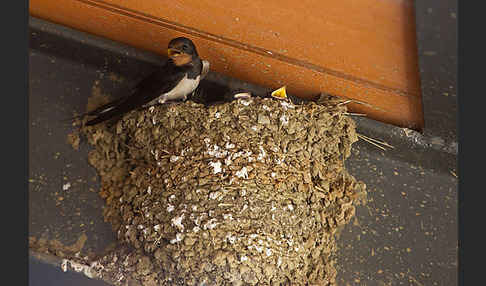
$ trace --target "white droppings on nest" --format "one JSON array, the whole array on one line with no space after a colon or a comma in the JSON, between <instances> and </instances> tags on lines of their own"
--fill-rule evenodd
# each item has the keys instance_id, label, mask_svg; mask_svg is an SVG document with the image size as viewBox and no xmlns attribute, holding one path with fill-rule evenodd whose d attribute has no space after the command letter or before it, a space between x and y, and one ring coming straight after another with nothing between
<instances>
[{"instance_id":1,"label":"white droppings on nest","mask_svg":"<svg viewBox=\"0 0 486 286\"><path fill-rule=\"evenodd\" d=\"M277 262L277 267L280 267L282 263L282 258L280 257L278 257Z\"/></svg>"},{"instance_id":2,"label":"white droppings on nest","mask_svg":"<svg viewBox=\"0 0 486 286\"><path fill-rule=\"evenodd\" d=\"M139 224L139 225L136 227L140 230L144 229L144 225Z\"/></svg>"},{"instance_id":3,"label":"white droppings on nest","mask_svg":"<svg viewBox=\"0 0 486 286\"><path fill-rule=\"evenodd\" d=\"M69 182L65 184L62 186L63 191L67 191L71 186L71 185Z\"/></svg>"},{"instance_id":4,"label":"white droppings on nest","mask_svg":"<svg viewBox=\"0 0 486 286\"><path fill-rule=\"evenodd\" d=\"M256 234L251 234L248 236L252 239L254 239L259 236Z\"/></svg>"},{"instance_id":5,"label":"white droppings on nest","mask_svg":"<svg viewBox=\"0 0 486 286\"><path fill-rule=\"evenodd\" d=\"M249 207L247 206L249 205L245 204L242 209L242 211L244 211Z\"/></svg>"},{"instance_id":6,"label":"white droppings on nest","mask_svg":"<svg viewBox=\"0 0 486 286\"><path fill-rule=\"evenodd\" d=\"M215 228L218 225L217 220L218 219L215 218L211 219L203 225L203 229L207 229L211 230Z\"/></svg>"},{"instance_id":7,"label":"white droppings on nest","mask_svg":"<svg viewBox=\"0 0 486 286\"><path fill-rule=\"evenodd\" d=\"M222 199L222 195L221 192L217 191L213 191L215 192L211 192L209 195L209 199L213 200L217 199L220 200Z\"/></svg>"},{"instance_id":8,"label":"white droppings on nest","mask_svg":"<svg viewBox=\"0 0 486 286\"><path fill-rule=\"evenodd\" d=\"M176 162L181 158L180 156L172 155L170 158L170 162L172 163Z\"/></svg>"},{"instance_id":9,"label":"white droppings on nest","mask_svg":"<svg viewBox=\"0 0 486 286\"><path fill-rule=\"evenodd\" d=\"M183 221L185 214L184 216L184 213L177 217L174 217L171 221L173 226L174 226L182 232L184 229L185 228L183 224L182 223L182 219Z\"/></svg>"},{"instance_id":10,"label":"white droppings on nest","mask_svg":"<svg viewBox=\"0 0 486 286\"><path fill-rule=\"evenodd\" d=\"M296 107L292 104L286 101L281 101L281 105L285 108L283 109L286 110L289 108L293 109L294 108Z\"/></svg>"},{"instance_id":11,"label":"white droppings on nest","mask_svg":"<svg viewBox=\"0 0 486 286\"><path fill-rule=\"evenodd\" d=\"M239 99L238 102L243 105L246 106L250 105L252 102L252 100L248 99Z\"/></svg>"},{"instance_id":12,"label":"white droppings on nest","mask_svg":"<svg viewBox=\"0 0 486 286\"><path fill-rule=\"evenodd\" d=\"M161 228L161 226L162 225L158 224L153 227L156 232L159 232Z\"/></svg>"},{"instance_id":13,"label":"white droppings on nest","mask_svg":"<svg viewBox=\"0 0 486 286\"><path fill-rule=\"evenodd\" d=\"M240 257L240 261L243 262L248 261L248 257L244 255Z\"/></svg>"},{"instance_id":14,"label":"white droppings on nest","mask_svg":"<svg viewBox=\"0 0 486 286\"><path fill-rule=\"evenodd\" d=\"M67 259L63 259L61 264L61 268L63 272L66 272L67 270L67 264L68 260Z\"/></svg>"},{"instance_id":15,"label":"white droppings on nest","mask_svg":"<svg viewBox=\"0 0 486 286\"><path fill-rule=\"evenodd\" d=\"M234 244L236 241L236 236L232 235L229 233L228 233L225 238L230 244Z\"/></svg>"},{"instance_id":16,"label":"white droppings on nest","mask_svg":"<svg viewBox=\"0 0 486 286\"><path fill-rule=\"evenodd\" d=\"M175 198L176 200L176 198L175 194L172 194L169 198L169 202L172 202Z\"/></svg>"},{"instance_id":17,"label":"white droppings on nest","mask_svg":"<svg viewBox=\"0 0 486 286\"><path fill-rule=\"evenodd\" d=\"M287 242L290 247L293 246L293 240L292 239L288 239Z\"/></svg>"},{"instance_id":18,"label":"white droppings on nest","mask_svg":"<svg viewBox=\"0 0 486 286\"><path fill-rule=\"evenodd\" d=\"M209 164L208 165L213 168L213 174L216 174L222 172L222 170L221 165L222 165L220 161L215 161L217 162L209 162Z\"/></svg>"},{"instance_id":19,"label":"white droppings on nest","mask_svg":"<svg viewBox=\"0 0 486 286\"><path fill-rule=\"evenodd\" d=\"M152 113L153 113L153 112L155 108L154 106L150 106L149 108L149 112Z\"/></svg>"},{"instance_id":20,"label":"white droppings on nest","mask_svg":"<svg viewBox=\"0 0 486 286\"><path fill-rule=\"evenodd\" d=\"M227 156L228 155L228 151L224 150L217 145L211 145L213 146L207 145L208 150L207 153L208 154L211 156L218 158L223 158Z\"/></svg>"},{"instance_id":21,"label":"white droppings on nest","mask_svg":"<svg viewBox=\"0 0 486 286\"><path fill-rule=\"evenodd\" d=\"M254 131L257 131L258 129L258 127L257 126L253 126L250 128Z\"/></svg>"},{"instance_id":22,"label":"white droppings on nest","mask_svg":"<svg viewBox=\"0 0 486 286\"><path fill-rule=\"evenodd\" d=\"M290 211L293 211L294 210L294 206L291 204L290 204L287 206Z\"/></svg>"},{"instance_id":23,"label":"white droppings on nest","mask_svg":"<svg viewBox=\"0 0 486 286\"><path fill-rule=\"evenodd\" d=\"M100 263L97 261L95 261L90 264L90 266L91 268L99 270L103 270L104 268L104 266ZM118 259L119 258L115 255L113 258L113 262L115 263Z\"/></svg>"},{"instance_id":24,"label":"white droppings on nest","mask_svg":"<svg viewBox=\"0 0 486 286\"><path fill-rule=\"evenodd\" d=\"M151 190L152 190L151 186L148 186L147 191L148 194L151 194Z\"/></svg>"},{"instance_id":25,"label":"white droppings on nest","mask_svg":"<svg viewBox=\"0 0 486 286\"><path fill-rule=\"evenodd\" d=\"M156 123L156 116L153 116L152 119L152 124L155 125L156 125L157 121Z\"/></svg>"},{"instance_id":26,"label":"white droppings on nest","mask_svg":"<svg viewBox=\"0 0 486 286\"><path fill-rule=\"evenodd\" d=\"M168 204L167 211L168 212L170 213L171 212L176 208L172 205L170 204Z\"/></svg>"},{"instance_id":27,"label":"white droppings on nest","mask_svg":"<svg viewBox=\"0 0 486 286\"><path fill-rule=\"evenodd\" d=\"M270 108L266 105L264 105L262 106L264 110L269 111L270 111Z\"/></svg>"},{"instance_id":28,"label":"white droppings on nest","mask_svg":"<svg viewBox=\"0 0 486 286\"><path fill-rule=\"evenodd\" d=\"M288 117L284 114L280 117L280 120L283 125L287 125L289 121Z\"/></svg>"},{"instance_id":29,"label":"white droppings on nest","mask_svg":"<svg viewBox=\"0 0 486 286\"><path fill-rule=\"evenodd\" d=\"M263 161L263 160L266 156L267 153L266 152L264 148L260 145L259 148L260 152L257 158L258 161Z\"/></svg>"},{"instance_id":30,"label":"white droppings on nest","mask_svg":"<svg viewBox=\"0 0 486 286\"><path fill-rule=\"evenodd\" d=\"M81 272L85 275L90 278L93 278L97 276L97 274L95 270L89 265L87 265L81 264L71 260L63 259L61 263L61 269L65 272L67 271L68 267L68 263L69 263L72 269L77 272Z\"/></svg>"},{"instance_id":31,"label":"white droppings on nest","mask_svg":"<svg viewBox=\"0 0 486 286\"><path fill-rule=\"evenodd\" d=\"M260 253L264 252L263 251L263 246L254 246L256 250Z\"/></svg>"},{"instance_id":32,"label":"white droppings on nest","mask_svg":"<svg viewBox=\"0 0 486 286\"><path fill-rule=\"evenodd\" d=\"M238 178L242 178L246 179L248 178L248 174L247 169L248 168L244 167L243 168L235 173L235 174Z\"/></svg>"},{"instance_id":33,"label":"white droppings on nest","mask_svg":"<svg viewBox=\"0 0 486 286\"><path fill-rule=\"evenodd\" d=\"M197 226L194 226L193 228L193 232L196 233L201 229Z\"/></svg>"},{"instance_id":34,"label":"white droppings on nest","mask_svg":"<svg viewBox=\"0 0 486 286\"><path fill-rule=\"evenodd\" d=\"M230 213L226 214L223 214L223 218L226 220L233 220L232 214Z\"/></svg>"},{"instance_id":35,"label":"white droppings on nest","mask_svg":"<svg viewBox=\"0 0 486 286\"><path fill-rule=\"evenodd\" d=\"M232 156L231 154L226 158L225 159L225 165L229 166L230 165L232 164Z\"/></svg>"},{"instance_id":36,"label":"white droppings on nest","mask_svg":"<svg viewBox=\"0 0 486 286\"><path fill-rule=\"evenodd\" d=\"M195 225L198 226L199 226L201 221L201 217L198 217L193 220Z\"/></svg>"},{"instance_id":37,"label":"white droppings on nest","mask_svg":"<svg viewBox=\"0 0 486 286\"><path fill-rule=\"evenodd\" d=\"M185 235L181 233L177 233L175 238L171 240L170 241L171 244L174 244L183 240L184 236Z\"/></svg>"},{"instance_id":38,"label":"white droppings on nest","mask_svg":"<svg viewBox=\"0 0 486 286\"><path fill-rule=\"evenodd\" d=\"M212 217L214 213L214 210L209 210L208 213L209 217Z\"/></svg>"},{"instance_id":39,"label":"white droppings on nest","mask_svg":"<svg viewBox=\"0 0 486 286\"><path fill-rule=\"evenodd\" d=\"M214 114L215 118L219 119L221 116L222 115L218 112L217 112Z\"/></svg>"},{"instance_id":40,"label":"white droppings on nest","mask_svg":"<svg viewBox=\"0 0 486 286\"><path fill-rule=\"evenodd\" d=\"M242 196L245 196L246 194L246 189L242 188L244 189L241 189L239 193L241 197Z\"/></svg>"},{"instance_id":41,"label":"white droppings on nest","mask_svg":"<svg viewBox=\"0 0 486 286\"><path fill-rule=\"evenodd\" d=\"M81 272L90 278L94 278L95 277L95 273L93 272L91 267L88 265L86 265L74 262L75 261L70 261L71 265L72 268L77 272Z\"/></svg>"},{"instance_id":42,"label":"white droppings on nest","mask_svg":"<svg viewBox=\"0 0 486 286\"><path fill-rule=\"evenodd\" d=\"M123 197L120 197L119 200L120 203L124 202L123 201Z\"/></svg>"},{"instance_id":43,"label":"white droppings on nest","mask_svg":"<svg viewBox=\"0 0 486 286\"><path fill-rule=\"evenodd\" d=\"M191 209L193 210L191 211L197 211L197 205L192 205Z\"/></svg>"},{"instance_id":44,"label":"white droppings on nest","mask_svg":"<svg viewBox=\"0 0 486 286\"><path fill-rule=\"evenodd\" d=\"M272 250L270 248L266 248L265 252L267 256L267 257L272 255Z\"/></svg>"},{"instance_id":45,"label":"white droppings on nest","mask_svg":"<svg viewBox=\"0 0 486 286\"><path fill-rule=\"evenodd\" d=\"M300 249L297 245L294 249L297 253Z\"/></svg>"},{"instance_id":46,"label":"white droppings on nest","mask_svg":"<svg viewBox=\"0 0 486 286\"><path fill-rule=\"evenodd\" d=\"M227 149L231 149L235 148L235 144L231 143L227 142L229 143L226 143L225 148Z\"/></svg>"},{"instance_id":47,"label":"white droppings on nest","mask_svg":"<svg viewBox=\"0 0 486 286\"><path fill-rule=\"evenodd\" d=\"M274 172L272 172L271 175L272 178L275 178L277 174Z\"/></svg>"}]
</instances>

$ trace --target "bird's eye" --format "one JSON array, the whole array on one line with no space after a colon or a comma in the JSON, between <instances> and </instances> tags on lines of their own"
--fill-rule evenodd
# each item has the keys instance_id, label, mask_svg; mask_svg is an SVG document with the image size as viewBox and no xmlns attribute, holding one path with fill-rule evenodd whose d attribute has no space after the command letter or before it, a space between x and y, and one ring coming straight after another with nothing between
<instances>
[{"instance_id":1,"label":"bird's eye","mask_svg":"<svg viewBox=\"0 0 486 286\"><path fill-rule=\"evenodd\" d=\"M189 47L188 46L184 44L183 47L182 47L184 51L187 51Z\"/></svg>"}]
</instances>

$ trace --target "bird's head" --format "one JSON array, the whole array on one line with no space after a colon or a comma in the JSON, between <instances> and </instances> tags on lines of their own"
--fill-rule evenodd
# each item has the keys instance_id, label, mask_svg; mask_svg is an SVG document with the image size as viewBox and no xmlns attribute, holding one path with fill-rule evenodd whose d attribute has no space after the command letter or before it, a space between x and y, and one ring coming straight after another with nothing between
<instances>
[{"instance_id":1,"label":"bird's head","mask_svg":"<svg viewBox=\"0 0 486 286\"><path fill-rule=\"evenodd\" d=\"M175 65L180 66L190 64L193 60L198 58L198 54L196 48L194 44L191 40L184 37L173 38L169 43L168 48L168 54L169 58L173 61Z\"/></svg>"}]
</instances>

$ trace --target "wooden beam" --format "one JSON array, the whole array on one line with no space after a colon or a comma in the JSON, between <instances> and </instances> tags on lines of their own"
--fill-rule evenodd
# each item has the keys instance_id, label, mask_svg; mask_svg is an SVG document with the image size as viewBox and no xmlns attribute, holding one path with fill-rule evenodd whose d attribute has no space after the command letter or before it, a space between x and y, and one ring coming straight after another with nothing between
<instances>
[{"instance_id":1,"label":"wooden beam","mask_svg":"<svg viewBox=\"0 0 486 286\"><path fill-rule=\"evenodd\" d=\"M30 0L30 13L35 16L157 53L165 54L168 41L175 36L185 36L194 40L202 57L210 61L212 70L253 83L274 88L287 85L288 91L303 97L311 97L324 92L364 102L369 105L350 104L351 111L367 114L371 118L401 126L420 130L424 127L417 56L413 0L345 0L341 1L323 0L305 0L299 1L281 0L251 1L201 0L197 1L183 0L164 1L158 0L63 0L62 4L55 0Z\"/></svg>"}]
</instances>

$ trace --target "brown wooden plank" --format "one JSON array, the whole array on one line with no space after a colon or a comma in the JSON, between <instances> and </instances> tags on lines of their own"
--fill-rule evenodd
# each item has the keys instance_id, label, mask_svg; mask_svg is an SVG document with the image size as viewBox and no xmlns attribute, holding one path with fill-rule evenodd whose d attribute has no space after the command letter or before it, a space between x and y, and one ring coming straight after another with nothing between
<instances>
[{"instance_id":1,"label":"brown wooden plank","mask_svg":"<svg viewBox=\"0 0 486 286\"><path fill-rule=\"evenodd\" d=\"M213 70L254 83L276 88L286 83L289 91L301 96L307 97L324 92L359 100L371 104L374 108L363 105L350 105L353 111L366 113L369 117L402 126L418 129L423 128L423 121L415 37L415 28L412 1L378 0L312 1L280 1L274 0L245 2L241 1L205 0L196 1L116 0L66 0L61 3L54 0L30 0L30 11L32 15L43 18L144 49L165 54L168 41L173 37L182 35L192 38L198 46L201 56L210 61Z\"/></svg>"}]
</instances>

